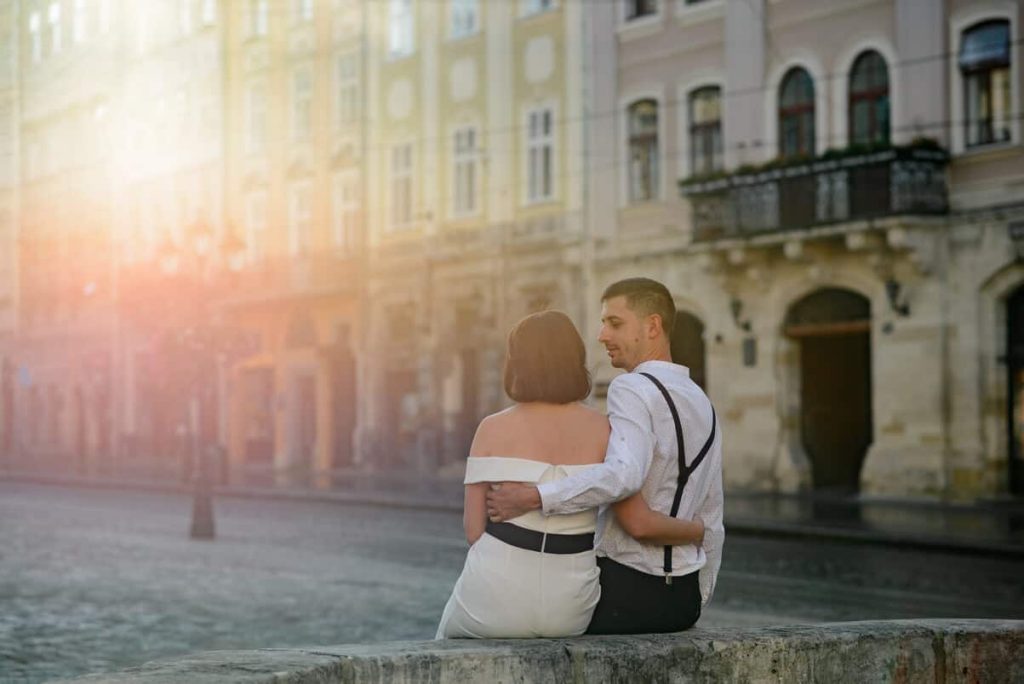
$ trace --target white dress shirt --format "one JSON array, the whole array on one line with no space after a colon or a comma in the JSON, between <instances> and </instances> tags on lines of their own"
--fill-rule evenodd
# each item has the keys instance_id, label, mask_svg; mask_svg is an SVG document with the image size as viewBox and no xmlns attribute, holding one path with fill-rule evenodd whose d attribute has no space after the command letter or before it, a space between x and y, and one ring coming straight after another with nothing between
<instances>
[{"instance_id":1,"label":"white dress shirt","mask_svg":"<svg viewBox=\"0 0 1024 684\"><path fill-rule=\"evenodd\" d=\"M700 387L691 380L687 367L663 361L645 361L629 373L616 377L608 388L607 405L611 434L604 463L562 480L538 485L544 514L566 514L601 506L596 535L597 554L650 575L664 575L664 547L643 544L630 537L619 525L607 505L640 491L650 508L669 515L677 485L678 467L676 434L670 409L656 385L639 373L646 372L657 378L673 397L682 425L686 464L691 464L712 432L712 405ZM704 544L673 547L671 575L678 576L698 571L703 605L711 599L720 565L724 537L722 476L721 425L719 421L711 448L691 476L683 492L677 518L702 520L705 527Z\"/></svg>"}]
</instances>

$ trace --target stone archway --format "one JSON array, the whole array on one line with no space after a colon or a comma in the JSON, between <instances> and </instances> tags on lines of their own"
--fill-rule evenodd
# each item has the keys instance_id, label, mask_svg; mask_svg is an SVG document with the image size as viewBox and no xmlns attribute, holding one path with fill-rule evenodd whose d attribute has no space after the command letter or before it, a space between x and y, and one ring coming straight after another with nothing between
<instances>
[{"instance_id":1,"label":"stone archway","mask_svg":"<svg viewBox=\"0 0 1024 684\"><path fill-rule=\"evenodd\" d=\"M859 491L860 473L867 450L873 440L870 329L870 301L853 291L836 288L824 288L808 294L790 307L785 320L785 334L797 343L799 360L799 418L801 443L810 461L813 489L843 492Z\"/></svg>"},{"instance_id":2,"label":"stone archway","mask_svg":"<svg viewBox=\"0 0 1024 684\"><path fill-rule=\"evenodd\" d=\"M679 310L676 315L670 338L671 348L671 356L674 363L684 365L689 369L691 378L703 389L707 392L707 379L706 358L704 338L704 324L694 315L688 312Z\"/></svg>"}]
</instances>

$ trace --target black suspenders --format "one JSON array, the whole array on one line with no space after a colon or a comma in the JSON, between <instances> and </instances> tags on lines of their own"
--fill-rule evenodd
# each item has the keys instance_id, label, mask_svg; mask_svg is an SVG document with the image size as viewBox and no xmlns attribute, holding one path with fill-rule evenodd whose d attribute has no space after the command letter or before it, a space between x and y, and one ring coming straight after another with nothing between
<instances>
[{"instance_id":1,"label":"black suspenders","mask_svg":"<svg viewBox=\"0 0 1024 684\"><path fill-rule=\"evenodd\" d=\"M641 372L640 374L646 377L654 383L666 400L674 422L678 453L678 475L677 486L672 505L670 516L676 518L681 502L681 496L690 476L700 464L708 452L715 438L717 421L716 414L712 405L712 426L710 435L693 462L688 467L686 464L682 426L677 409L669 393L662 383L649 373ZM672 547L667 545L664 548L664 571L666 575L666 583L671 583L672 558Z\"/></svg>"}]
</instances>

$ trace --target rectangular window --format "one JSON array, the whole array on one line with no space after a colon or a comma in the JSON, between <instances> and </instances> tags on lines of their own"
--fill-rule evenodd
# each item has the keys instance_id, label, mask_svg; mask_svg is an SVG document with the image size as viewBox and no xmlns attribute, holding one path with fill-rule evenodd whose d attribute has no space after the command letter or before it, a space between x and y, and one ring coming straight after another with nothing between
<instances>
[{"instance_id":1,"label":"rectangular window","mask_svg":"<svg viewBox=\"0 0 1024 684\"><path fill-rule=\"evenodd\" d=\"M967 147L1010 141L1012 113L1011 96L1011 58L1009 22L1004 20L985 21L964 32L958 60L964 87L964 122Z\"/></svg>"},{"instance_id":2,"label":"rectangular window","mask_svg":"<svg viewBox=\"0 0 1024 684\"><path fill-rule=\"evenodd\" d=\"M193 0L179 0L179 14L180 30L183 35L188 35L191 33L193 26L193 18L192 14L193 10Z\"/></svg>"},{"instance_id":3,"label":"rectangular window","mask_svg":"<svg viewBox=\"0 0 1024 684\"><path fill-rule=\"evenodd\" d=\"M626 19L631 20L647 16L655 15L658 11L658 7L657 0L627 0Z\"/></svg>"},{"instance_id":4,"label":"rectangular window","mask_svg":"<svg viewBox=\"0 0 1024 684\"><path fill-rule=\"evenodd\" d=\"M347 253L357 249L360 229L360 203L358 174L352 170L336 174L334 187L333 216L333 236L336 247L341 251Z\"/></svg>"},{"instance_id":5,"label":"rectangular window","mask_svg":"<svg viewBox=\"0 0 1024 684\"><path fill-rule=\"evenodd\" d=\"M268 20L269 0L248 0L248 32L250 37L266 36L268 31Z\"/></svg>"},{"instance_id":6,"label":"rectangular window","mask_svg":"<svg viewBox=\"0 0 1024 684\"><path fill-rule=\"evenodd\" d=\"M414 28L413 5L412 0L389 0L388 48L390 56L397 57L411 54L415 50L414 39Z\"/></svg>"},{"instance_id":7,"label":"rectangular window","mask_svg":"<svg viewBox=\"0 0 1024 684\"><path fill-rule=\"evenodd\" d=\"M479 21L479 0L450 0L450 34L452 38L459 38L471 35L477 32Z\"/></svg>"},{"instance_id":8,"label":"rectangular window","mask_svg":"<svg viewBox=\"0 0 1024 684\"><path fill-rule=\"evenodd\" d=\"M61 12L61 7L59 3L54 2L49 5L48 12L48 20L50 28L50 41L51 51L54 55L62 51Z\"/></svg>"},{"instance_id":9,"label":"rectangular window","mask_svg":"<svg viewBox=\"0 0 1024 684\"><path fill-rule=\"evenodd\" d=\"M553 195L553 112L551 108L542 108L528 112L527 121L527 177L526 181L527 199L530 203L550 200Z\"/></svg>"},{"instance_id":10,"label":"rectangular window","mask_svg":"<svg viewBox=\"0 0 1024 684\"><path fill-rule=\"evenodd\" d=\"M32 12L29 18L29 30L32 60L35 63L41 62L42 57L41 19L39 12Z\"/></svg>"},{"instance_id":11,"label":"rectangular window","mask_svg":"<svg viewBox=\"0 0 1024 684\"><path fill-rule=\"evenodd\" d=\"M340 128L344 129L356 123L360 117L359 98L359 80L357 54L352 53L339 56L337 64L337 110L338 114L337 121Z\"/></svg>"},{"instance_id":12,"label":"rectangular window","mask_svg":"<svg viewBox=\"0 0 1024 684\"><path fill-rule=\"evenodd\" d=\"M477 166L476 129L471 126L457 130L454 135L453 146L453 205L452 212L454 216L464 216L474 214L477 210Z\"/></svg>"},{"instance_id":13,"label":"rectangular window","mask_svg":"<svg viewBox=\"0 0 1024 684\"><path fill-rule=\"evenodd\" d=\"M411 142L395 146L391 149L391 222L392 228L401 228L412 222L413 184L412 172L413 162L413 152Z\"/></svg>"},{"instance_id":14,"label":"rectangular window","mask_svg":"<svg viewBox=\"0 0 1024 684\"><path fill-rule=\"evenodd\" d=\"M524 0L523 6L523 16L539 13L554 8L554 0Z\"/></svg>"},{"instance_id":15,"label":"rectangular window","mask_svg":"<svg viewBox=\"0 0 1024 684\"><path fill-rule=\"evenodd\" d=\"M705 174L720 170L723 164L722 153L721 122L721 89L715 86L709 86L693 91L689 98L690 150L690 172L694 175Z\"/></svg>"},{"instance_id":16,"label":"rectangular window","mask_svg":"<svg viewBox=\"0 0 1024 684\"><path fill-rule=\"evenodd\" d=\"M267 130L267 108L265 87L261 84L253 84L248 87L246 94L246 149L251 154L257 154L265 151Z\"/></svg>"},{"instance_id":17,"label":"rectangular window","mask_svg":"<svg viewBox=\"0 0 1024 684\"><path fill-rule=\"evenodd\" d=\"M267 243L266 191L258 190L247 194L245 209L246 245L250 260L255 261L265 258L267 251Z\"/></svg>"},{"instance_id":18,"label":"rectangular window","mask_svg":"<svg viewBox=\"0 0 1024 684\"><path fill-rule=\"evenodd\" d=\"M292 0L292 19L294 23L306 22L313 20L313 0Z\"/></svg>"},{"instance_id":19,"label":"rectangular window","mask_svg":"<svg viewBox=\"0 0 1024 684\"><path fill-rule=\"evenodd\" d=\"M87 38L88 9L86 4L86 0L74 0L73 27L73 40L75 44L83 44Z\"/></svg>"},{"instance_id":20,"label":"rectangular window","mask_svg":"<svg viewBox=\"0 0 1024 684\"><path fill-rule=\"evenodd\" d=\"M216 20L216 0L202 0L201 13L201 21L203 26L212 26Z\"/></svg>"},{"instance_id":21,"label":"rectangular window","mask_svg":"<svg viewBox=\"0 0 1024 684\"><path fill-rule=\"evenodd\" d=\"M308 254L312 246L311 185L309 181L301 181L293 184L289 189L289 250L292 255Z\"/></svg>"},{"instance_id":22,"label":"rectangular window","mask_svg":"<svg viewBox=\"0 0 1024 684\"><path fill-rule=\"evenodd\" d=\"M312 71L307 67L300 67L293 72L292 83L292 138L296 141L304 141L309 139L311 131L312 101Z\"/></svg>"}]
</instances>

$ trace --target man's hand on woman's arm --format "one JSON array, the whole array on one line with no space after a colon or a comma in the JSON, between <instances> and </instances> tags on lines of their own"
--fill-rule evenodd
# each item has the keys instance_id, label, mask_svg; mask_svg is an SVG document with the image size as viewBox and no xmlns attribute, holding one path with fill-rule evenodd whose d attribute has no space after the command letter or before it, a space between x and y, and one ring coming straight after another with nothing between
<instances>
[{"instance_id":1,"label":"man's hand on woman's arm","mask_svg":"<svg viewBox=\"0 0 1024 684\"><path fill-rule=\"evenodd\" d=\"M627 534L644 544L678 546L692 544L699 545L703 543L704 525L700 519L692 520L677 519L651 509L641 495L638 493L613 505L613 511L619 524Z\"/></svg>"}]
</instances>

